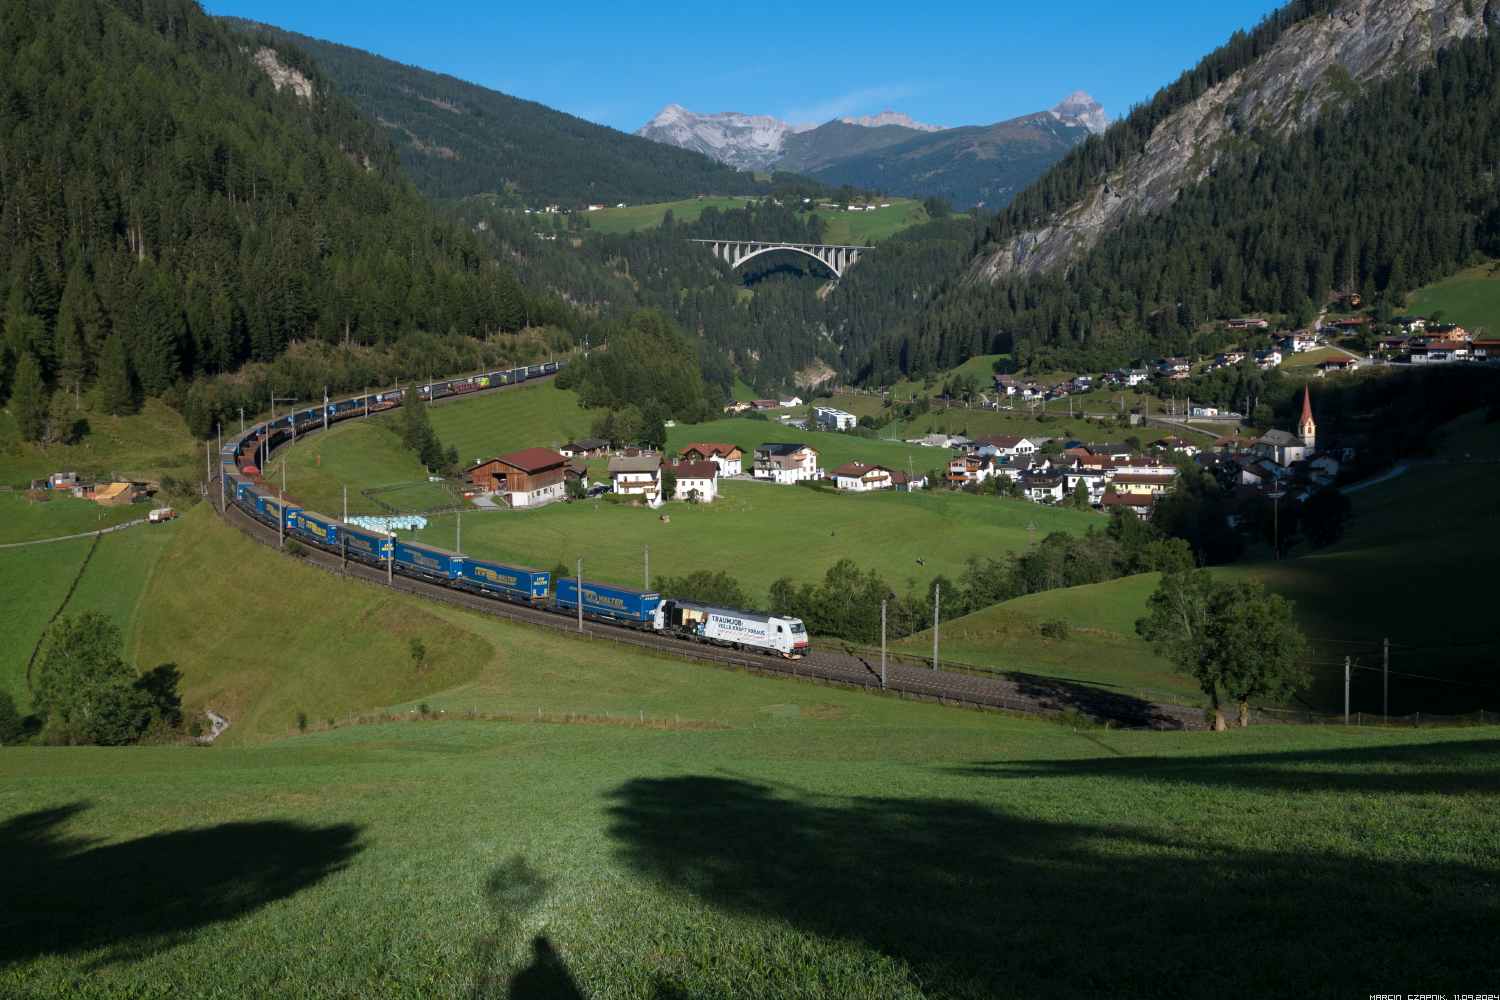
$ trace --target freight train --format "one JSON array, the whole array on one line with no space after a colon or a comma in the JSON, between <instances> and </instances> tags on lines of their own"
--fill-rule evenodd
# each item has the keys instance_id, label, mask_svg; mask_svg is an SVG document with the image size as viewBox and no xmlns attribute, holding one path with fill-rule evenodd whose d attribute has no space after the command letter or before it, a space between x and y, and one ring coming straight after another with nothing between
<instances>
[{"instance_id":1,"label":"freight train","mask_svg":"<svg viewBox=\"0 0 1500 1000\"><path fill-rule=\"evenodd\" d=\"M579 615L594 622L692 639L699 642L797 659L809 652L808 635L800 619L673 598L664 599L655 591L569 576L552 581L546 571L485 559L411 541L306 510L258 483L258 468L245 460L291 436L294 425L299 433L321 425L322 409L311 409L245 430L226 442L220 453L224 498L250 516L300 542L376 568L488 598L522 604L570 617ZM363 414L363 401L345 401L337 419ZM433 384L445 395L477 389L452 389L454 385L474 382ZM517 374L507 371L486 377L494 385L496 377ZM376 404L400 401L369 396Z\"/></svg>"}]
</instances>

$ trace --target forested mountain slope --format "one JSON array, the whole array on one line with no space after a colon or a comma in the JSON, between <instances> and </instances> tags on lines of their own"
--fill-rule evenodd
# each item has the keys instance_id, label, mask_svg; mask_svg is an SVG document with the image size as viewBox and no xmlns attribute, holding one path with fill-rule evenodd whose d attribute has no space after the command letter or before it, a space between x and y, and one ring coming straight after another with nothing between
<instances>
[{"instance_id":1,"label":"forested mountain slope","mask_svg":"<svg viewBox=\"0 0 1500 1000\"><path fill-rule=\"evenodd\" d=\"M403 64L354 48L242 19L223 18L232 27L289 41L316 59L319 69L387 134L400 151L402 162L420 191L429 198L460 198L481 193L493 193L501 203L537 207L558 203L565 207L666 202L701 194L767 193L770 185L700 153L652 141L446 75Z\"/></svg>"},{"instance_id":2,"label":"forested mountain slope","mask_svg":"<svg viewBox=\"0 0 1500 1000\"><path fill-rule=\"evenodd\" d=\"M1272 128L1278 112L1298 113L1298 104L1261 103L1265 126L1244 129L1211 172L1156 211L1130 212L1075 245L1077 255L1066 269L991 267L994 251L975 255L966 284L955 281L926 309L874 344L857 369L872 381L944 367L963 357L977 327L988 341L986 349L1075 370L1100 370L1137 358L1212 351L1230 337L1217 321L1251 311L1283 315L1290 326L1309 320L1334 287L1361 291L1374 309L1400 308L1407 290L1484 255L1500 253L1500 206L1491 177L1500 153L1500 46L1476 19L1458 26L1463 4L1435 9L1431 24L1451 31L1440 54L1425 65L1418 63L1322 106L1305 129ZM1219 51L1148 105L1062 161L989 224L986 239L1002 246L1052 210L1059 213L1108 173L1108 163L1140 162L1142 143L1155 140L1175 112L1221 80L1258 78L1287 53L1280 45L1301 35L1264 26ZM1333 13L1337 24L1349 13L1371 25L1407 9L1405 0L1358 1ZM1305 30L1327 31L1328 14L1299 3ZM1478 25L1478 38L1453 37Z\"/></svg>"},{"instance_id":3,"label":"forested mountain slope","mask_svg":"<svg viewBox=\"0 0 1500 1000\"><path fill-rule=\"evenodd\" d=\"M792 156L777 165L803 172L834 185L847 183L864 188L883 187L905 197L911 193L943 196L961 210L975 205L998 209L1073 148L1092 135L1088 125L1077 119L1043 112L985 126L964 126L911 137L815 163L787 165ZM827 126L787 141L789 147L806 142Z\"/></svg>"},{"instance_id":4,"label":"forested mountain slope","mask_svg":"<svg viewBox=\"0 0 1500 1000\"><path fill-rule=\"evenodd\" d=\"M54 386L99 386L105 413L128 409L139 394L158 395L195 377L234 371L247 361L272 362L292 343L319 342L332 347L403 344L408 359L445 356L443 345L429 336L514 329L535 304L468 230L446 221L422 201L401 169L395 149L295 46L236 34L188 0L119 5L105 0L40 0L0 3L0 141L6 154L0 158L0 265L10 284L4 306L3 375L40 376ZM352 380L378 373L373 362L361 373L352 359L340 370Z\"/></svg>"},{"instance_id":5,"label":"forested mountain slope","mask_svg":"<svg viewBox=\"0 0 1500 1000\"><path fill-rule=\"evenodd\" d=\"M652 308L675 321L697 343L704 376L729 391L737 376L766 393L795 383L797 374L820 362L844 376L861 350L903 319L918 312L970 254L983 225L974 216L950 216L904 229L868 250L837 285L823 266L796 252L767 253L734 269L692 239L747 239L821 243L822 220L764 200L725 212L709 207L696 221L680 223L669 218L662 226L617 235L578 230L542 240L534 230L536 216L523 216L477 199L454 206L455 217L478 234L497 257L506 261L532 294L555 294L593 314L622 315L632 309Z\"/></svg>"},{"instance_id":6,"label":"forested mountain slope","mask_svg":"<svg viewBox=\"0 0 1500 1000\"><path fill-rule=\"evenodd\" d=\"M1344 110L1361 94L1395 76L1415 73L1454 42L1483 33L1491 4L1470 0L1292 0L1248 32L1240 32L1175 82L1052 170L990 228L994 249L976 263L970 280L983 280L1016 270L1032 273L1073 258L1129 216L1157 212L1176 198L1178 192L1253 151L1262 136L1284 137L1312 126L1326 110Z\"/></svg>"}]
</instances>

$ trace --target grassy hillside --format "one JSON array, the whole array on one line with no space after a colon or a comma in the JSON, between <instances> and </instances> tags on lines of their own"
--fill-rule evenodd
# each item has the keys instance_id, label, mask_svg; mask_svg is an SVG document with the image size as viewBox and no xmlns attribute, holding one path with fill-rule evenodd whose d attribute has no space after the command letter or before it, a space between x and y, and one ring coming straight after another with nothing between
<instances>
[{"instance_id":1,"label":"grassy hillside","mask_svg":"<svg viewBox=\"0 0 1500 1000\"><path fill-rule=\"evenodd\" d=\"M903 229L929 221L929 217L922 205L902 199L887 199L884 203L890 206L869 211L843 211L818 207L814 210L826 225L823 242L830 244L853 245L876 243ZM606 233L617 233L660 227L667 209L671 209L677 222L695 221L706 207L712 206L720 210L744 207L744 199L714 197L656 204L631 205L624 209L609 208L588 212L587 216L591 230Z\"/></svg>"},{"instance_id":2,"label":"grassy hillside","mask_svg":"<svg viewBox=\"0 0 1500 1000\"><path fill-rule=\"evenodd\" d=\"M193 439L180 415L157 399L148 399L140 413L117 418L91 410L80 411L87 430L73 445L50 444L44 453L36 444L22 442L10 413L0 414L0 483L20 485L58 470L74 470L92 476L158 480L163 474L185 479L202 480L205 456L202 442ZM86 393L83 404L92 405Z\"/></svg>"},{"instance_id":3,"label":"grassy hillside","mask_svg":"<svg viewBox=\"0 0 1500 1000\"><path fill-rule=\"evenodd\" d=\"M1483 990L1500 955L1489 928L1500 869L1488 847L1499 833L1492 798L1500 747L1490 733L1263 728L1225 734L1096 733L724 673L719 680L753 711L714 731L506 722L398 723L340 728L246 749L0 749L0 868L10 903L0 914L0 944L11 996L209 994L231 981L243 993L380 997L615 996L735 996L976 996L1188 993L1210 978L1225 997L1263 997L1268 982L1295 994L1396 993L1412 982L1440 981L1462 991ZM1224 953L1258 955L1253 976L1223 976Z\"/></svg>"},{"instance_id":4,"label":"grassy hillside","mask_svg":"<svg viewBox=\"0 0 1500 1000\"><path fill-rule=\"evenodd\" d=\"M420 600L353 584L338 584L324 573L280 555L219 524L206 505L200 505L180 520L176 542L159 566L133 626L133 658L138 669L175 661L186 676L181 692L189 706L209 705L253 732L280 729L301 710L320 718L387 705L472 679L494 654L489 642L432 614ZM415 636L428 650L421 664L414 662L408 644Z\"/></svg>"},{"instance_id":5,"label":"grassy hillside","mask_svg":"<svg viewBox=\"0 0 1500 1000\"><path fill-rule=\"evenodd\" d=\"M1411 293L1407 298L1405 312L1429 317L1436 310L1443 310L1442 322L1459 324L1472 332L1483 327L1486 336L1494 336L1500 329L1500 264L1489 262L1457 272L1448 278Z\"/></svg>"},{"instance_id":6,"label":"grassy hillside","mask_svg":"<svg viewBox=\"0 0 1500 1000\"><path fill-rule=\"evenodd\" d=\"M25 491L0 492L0 544L4 544L67 536L96 530L147 516L150 506L142 504L103 508L93 501L73 498L70 491L60 490L52 494L52 500L34 501L27 499Z\"/></svg>"}]
</instances>

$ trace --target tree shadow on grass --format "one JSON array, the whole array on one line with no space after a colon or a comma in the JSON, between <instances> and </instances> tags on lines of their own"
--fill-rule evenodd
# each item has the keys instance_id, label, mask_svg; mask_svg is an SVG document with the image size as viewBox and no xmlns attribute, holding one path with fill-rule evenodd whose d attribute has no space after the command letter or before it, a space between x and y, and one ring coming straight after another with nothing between
<instances>
[{"instance_id":1,"label":"tree shadow on grass","mask_svg":"<svg viewBox=\"0 0 1500 1000\"><path fill-rule=\"evenodd\" d=\"M1500 739L1454 740L1428 743L1351 746L1329 749L1230 754L1209 751L1200 755L1123 756L1112 742L1103 736L1080 734L1115 755L1093 759L984 761L951 769L956 773L1012 780L1039 777L1095 777L1126 780L1178 782L1251 790L1463 795L1494 796L1500 789ZM1205 739L1218 740L1234 738L1216 734Z\"/></svg>"},{"instance_id":2,"label":"tree shadow on grass","mask_svg":"<svg viewBox=\"0 0 1500 1000\"><path fill-rule=\"evenodd\" d=\"M1500 940L1494 857L1477 841L1474 863L1431 860L1423 851L1317 840L1318 826L1232 836L1225 825L1196 827L1192 800L1172 803L1175 820L1140 828L1084 821L1051 822L1002 807L955 800L811 797L718 777L679 777L630 781L614 793L612 834L623 860L638 871L728 913L777 918L803 932L857 943L897 961L928 995L1293 996L1451 990L1500 982ZM1063 815L1088 817L1091 804L1059 787L1045 807Z\"/></svg>"},{"instance_id":3,"label":"tree shadow on grass","mask_svg":"<svg viewBox=\"0 0 1500 1000\"><path fill-rule=\"evenodd\" d=\"M119 843L99 844L66 833L63 824L89 807L84 802L12 817L0 826L0 965L45 955L103 949L101 964L129 958L169 946L202 927L241 916L268 903L291 896L341 869L360 850L357 827L347 824L319 827L281 821L227 823L207 828L162 832Z\"/></svg>"}]
</instances>

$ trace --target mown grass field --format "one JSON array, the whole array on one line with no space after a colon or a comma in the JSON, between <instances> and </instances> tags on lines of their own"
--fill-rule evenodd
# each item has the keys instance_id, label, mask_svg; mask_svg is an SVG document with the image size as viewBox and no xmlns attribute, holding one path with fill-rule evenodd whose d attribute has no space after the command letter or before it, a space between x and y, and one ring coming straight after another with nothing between
<instances>
[{"instance_id":1,"label":"mown grass field","mask_svg":"<svg viewBox=\"0 0 1500 1000\"><path fill-rule=\"evenodd\" d=\"M1500 264L1489 262L1459 272L1433 285L1418 290L1408 295L1405 313L1429 317L1436 309L1444 310L1441 322L1458 324L1473 332L1483 329L1483 336L1492 337L1500 327Z\"/></svg>"},{"instance_id":2,"label":"mown grass field","mask_svg":"<svg viewBox=\"0 0 1500 1000\"><path fill-rule=\"evenodd\" d=\"M591 230L603 233L624 233L634 230L660 227L667 210L671 209L677 221L696 221L706 207L711 205L721 211L733 208L743 208L746 202L744 198L712 197L703 199L694 198L670 203L659 203L629 206L623 209L610 207L585 213Z\"/></svg>"},{"instance_id":3,"label":"mown grass field","mask_svg":"<svg viewBox=\"0 0 1500 1000\"><path fill-rule=\"evenodd\" d=\"M1223 734L1073 733L1069 728L725 674L761 710L726 729L702 730L488 721L347 726L245 749L0 749L1 954L8 997L214 994L391 997L954 997L1187 995L1211 981L1222 997L1367 995L1414 989L1490 990L1500 960L1494 776L1500 745L1487 730L1435 732L1263 727ZM1224 954L1256 956L1244 975L1225 975Z\"/></svg>"},{"instance_id":4,"label":"mown grass field","mask_svg":"<svg viewBox=\"0 0 1500 1000\"><path fill-rule=\"evenodd\" d=\"M961 494L890 493L832 496L794 487L728 481L723 486L724 499L713 505L669 504L661 511L590 501L526 511L465 514L462 527L464 553L549 569L559 562L571 567L582 553L586 576L638 586L644 582L643 552L649 545L652 576L679 576L698 570L723 571L737 578L749 593L762 597L774 580L788 575L798 582L818 582L835 562L848 557L864 570L875 569L898 591L904 592L910 577L925 587L938 573L956 581L971 553L996 558L1027 545L1027 524L1035 522L1039 536L1056 529L1077 533L1105 524L1100 515ZM453 516L432 519L420 540L450 549L456 540Z\"/></svg>"},{"instance_id":5,"label":"mown grass field","mask_svg":"<svg viewBox=\"0 0 1500 1000\"><path fill-rule=\"evenodd\" d=\"M78 584L64 610L71 615L87 609L111 613L125 634L127 659L132 657L141 622L140 601L155 580L160 562L175 540L180 520L156 525L141 525L99 536L97 548L92 538L70 539L0 551L0 604L8 613L0 617L0 688L11 693L24 713L32 703L25 682L25 668L43 628L62 607L75 578Z\"/></svg>"},{"instance_id":6,"label":"mown grass field","mask_svg":"<svg viewBox=\"0 0 1500 1000\"><path fill-rule=\"evenodd\" d=\"M146 517L154 505L144 503L105 508L90 500L75 499L68 490L49 491L53 498L45 501L29 501L23 491L0 492L0 544L21 542L87 532Z\"/></svg>"}]
</instances>

